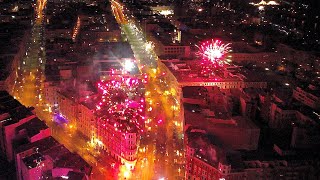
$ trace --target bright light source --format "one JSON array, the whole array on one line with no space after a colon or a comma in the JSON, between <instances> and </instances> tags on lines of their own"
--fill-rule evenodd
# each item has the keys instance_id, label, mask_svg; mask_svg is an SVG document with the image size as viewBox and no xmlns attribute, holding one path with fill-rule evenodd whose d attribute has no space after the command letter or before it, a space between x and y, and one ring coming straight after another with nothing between
<instances>
[{"instance_id":1,"label":"bright light source","mask_svg":"<svg viewBox=\"0 0 320 180\"><path fill-rule=\"evenodd\" d=\"M170 15L175 13L171 10L163 10L159 12L160 14L165 16Z\"/></svg>"},{"instance_id":2,"label":"bright light source","mask_svg":"<svg viewBox=\"0 0 320 180\"><path fill-rule=\"evenodd\" d=\"M270 68L265 68L266 71L270 70L268 69Z\"/></svg>"},{"instance_id":3,"label":"bright light source","mask_svg":"<svg viewBox=\"0 0 320 180\"><path fill-rule=\"evenodd\" d=\"M199 46L196 46L200 49L199 50L197 53L198 56L203 57L201 58L205 61L210 61L215 65L221 66L222 65L227 63L222 57L229 52L230 48L229 45L231 44L224 44L219 40L213 40L204 42Z\"/></svg>"},{"instance_id":4,"label":"bright light source","mask_svg":"<svg viewBox=\"0 0 320 180\"><path fill-rule=\"evenodd\" d=\"M198 11L201 12L204 10L201 8L199 8Z\"/></svg>"},{"instance_id":5,"label":"bright light source","mask_svg":"<svg viewBox=\"0 0 320 180\"><path fill-rule=\"evenodd\" d=\"M130 176L130 172L126 171L124 173L124 177L127 178Z\"/></svg>"},{"instance_id":6,"label":"bright light source","mask_svg":"<svg viewBox=\"0 0 320 180\"><path fill-rule=\"evenodd\" d=\"M264 10L264 6L260 6L259 5L258 10L263 11Z\"/></svg>"},{"instance_id":7,"label":"bright light source","mask_svg":"<svg viewBox=\"0 0 320 180\"><path fill-rule=\"evenodd\" d=\"M286 87L287 86L291 85L289 83L285 83Z\"/></svg>"},{"instance_id":8,"label":"bright light source","mask_svg":"<svg viewBox=\"0 0 320 180\"><path fill-rule=\"evenodd\" d=\"M158 179L160 180L165 180L165 178L163 177L161 178Z\"/></svg>"},{"instance_id":9,"label":"bright light source","mask_svg":"<svg viewBox=\"0 0 320 180\"><path fill-rule=\"evenodd\" d=\"M149 41L150 42L147 42L145 46L145 50L148 51L152 50L154 48L154 44L153 43Z\"/></svg>"},{"instance_id":10,"label":"bright light source","mask_svg":"<svg viewBox=\"0 0 320 180\"><path fill-rule=\"evenodd\" d=\"M126 61L125 59L124 68L125 70L129 72L132 71L135 66L134 62L131 60L127 59Z\"/></svg>"}]
</instances>

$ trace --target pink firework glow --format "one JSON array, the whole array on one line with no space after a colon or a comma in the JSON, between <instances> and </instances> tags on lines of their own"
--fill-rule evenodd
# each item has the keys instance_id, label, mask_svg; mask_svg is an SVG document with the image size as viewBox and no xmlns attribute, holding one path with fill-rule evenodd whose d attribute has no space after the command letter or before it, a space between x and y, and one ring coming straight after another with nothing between
<instances>
[{"instance_id":1,"label":"pink firework glow","mask_svg":"<svg viewBox=\"0 0 320 180\"><path fill-rule=\"evenodd\" d=\"M143 95L143 92L140 91L141 80L134 78L125 78L124 77L120 78L106 81L100 81L98 84L99 100L96 106L96 114L98 114L101 120L106 121L105 123L113 123L116 130L123 131L127 131L126 125L134 126L137 130L143 131L142 127L144 122L144 111L145 103Z\"/></svg>"},{"instance_id":2,"label":"pink firework glow","mask_svg":"<svg viewBox=\"0 0 320 180\"><path fill-rule=\"evenodd\" d=\"M203 43L199 46L197 46L199 49L197 55L201 56L203 60L207 61L208 60L212 62L213 64L217 65L221 65L226 64L226 62L222 60L223 56L228 52L230 48L229 45L231 44L224 44L219 40L214 40L212 39L211 41L207 41Z\"/></svg>"}]
</instances>

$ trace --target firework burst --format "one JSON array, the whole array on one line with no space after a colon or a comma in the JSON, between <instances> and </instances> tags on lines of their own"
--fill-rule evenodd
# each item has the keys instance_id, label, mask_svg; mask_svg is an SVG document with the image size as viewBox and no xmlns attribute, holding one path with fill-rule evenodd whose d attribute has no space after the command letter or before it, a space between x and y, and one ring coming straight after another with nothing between
<instances>
[{"instance_id":1,"label":"firework burst","mask_svg":"<svg viewBox=\"0 0 320 180\"><path fill-rule=\"evenodd\" d=\"M134 124L137 129L142 131L144 119L144 101L143 92L140 92L140 86L141 82L139 79L131 78L126 78L122 77L122 78L106 81L100 81L98 84L99 97L99 101L96 106L96 113L102 120L115 122L114 126L116 130L120 130L123 122L130 124Z\"/></svg>"},{"instance_id":2,"label":"firework burst","mask_svg":"<svg viewBox=\"0 0 320 180\"><path fill-rule=\"evenodd\" d=\"M205 61L209 61L215 65L221 66L225 64L227 64L227 62L223 60L224 55L230 50L229 43L228 44L224 44L219 40L210 40L212 41L207 41L203 43L199 46L197 46L199 49L200 50L196 53Z\"/></svg>"}]
</instances>

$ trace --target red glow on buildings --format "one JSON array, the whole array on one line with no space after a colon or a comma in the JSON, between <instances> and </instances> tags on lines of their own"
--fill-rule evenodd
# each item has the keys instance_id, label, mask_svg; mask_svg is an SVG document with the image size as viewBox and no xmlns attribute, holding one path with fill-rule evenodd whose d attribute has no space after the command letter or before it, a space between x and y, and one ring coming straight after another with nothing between
<instances>
[{"instance_id":1,"label":"red glow on buildings","mask_svg":"<svg viewBox=\"0 0 320 180\"><path fill-rule=\"evenodd\" d=\"M142 92L139 92L139 85L141 82L141 80L134 78L127 78L121 77L121 78L105 81L101 81L97 84L98 88L99 99L96 108L96 113L102 120L109 121L111 118L114 122L114 128L122 132L126 132L124 123L134 127L141 131L143 127L144 116L143 115L145 106L143 97Z\"/></svg>"}]
</instances>

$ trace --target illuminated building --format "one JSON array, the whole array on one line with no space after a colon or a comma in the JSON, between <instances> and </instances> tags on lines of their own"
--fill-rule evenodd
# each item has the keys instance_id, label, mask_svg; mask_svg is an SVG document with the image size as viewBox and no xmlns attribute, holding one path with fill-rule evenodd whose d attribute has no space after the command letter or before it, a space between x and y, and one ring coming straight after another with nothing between
<instances>
[{"instance_id":1,"label":"illuminated building","mask_svg":"<svg viewBox=\"0 0 320 180\"><path fill-rule=\"evenodd\" d=\"M16 164L17 176L17 180L23 180L30 179L28 180L39 179L53 179L57 178L62 179L72 179L76 177L79 177L74 179L81 179L86 176L90 176L92 167L86 162L78 155L69 151L69 150L53 138L54 137L49 136L38 141L20 146L15 150L15 160Z\"/></svg>"},{"instance_id":2,"label":"illuminated building","mask_svg":"<svg viewBox=\"0 0 320 180\"><path fill-rule=\"evenodd\" d=\"M101 97L100 101L97 103L95 113L97 117L97 130L92 140L100 148L108 152L116 159L125 164L130 164L133 169L137 155L137 150L141 133L143 132L144 116L144 106L143 91L139 91L139 80L135 78L127 78L121 77L106 81L102 81L98 83L98 97Z\"/></svg>"},{"instance_id":3,"label":"illuminated building","mask_svg":"<svg viewBox=\"0 0 320 180\"><path fill-rule=\"evenodd\" d=\"M163 60L163 62L168 68L176 78L178 82L178 86L182 87L189 86L216 86L221 89L244 88L266 88L267 84L266 80L260 75L253 72L247 71L242 71L240 67L234 66L229 66L222 70L217 72L213 75L208 75L204 76L201 72L202 67L199 62L199 60L190 60L186 61L180 60Z\"/></svg>"},{"instance_id":4,"label":"illuminated building","mask_svg":"<svg viewBox=\"0 0 320 180\"><path fill-rule=\"evenodd\" d=\"M260 133L260 129L252 122L247 118L239 116L231 117L226 110L222 107L217 107L220 106L215 104L211 106L216 107L212 110L208 109L201 109L201 113L192 112L188 110L185 110L185 123L188 125L196 126L207 131L207 133L211 134L218 138L225 144L233 149L242 150L256 150L258 147ZM197 119L198 121L193 120Z\"/></svg>"},{"instance_id":5,"label":"illuminated building","mask_svg":"<svg viewBox=\"0 0 320 180\"><path fill-rule=\"evenodd\" d=\"M278 53L270 52L262 52L260 53L230 53L231 58L232 56L232 61L235 62L253 62L258 64L267 63L273 63L277 61L280 61L282 56Z\"/></svg>"},{"instance_id":6,"label":"illuminated building","mask_svg":"<svg viewBox=\"0 0 320 180\"><path fill-rule=\"evenodd\" d=\"M15 133L15 129L25 123L37 117L31 112L31 111L16 100L6 92L4 91L0 91L0 95L1 103L0 103L2 111L0 115L0 146L1 150L6 156L9 162L13 161L13 140L19 135Z\"/></svg>"},{"instance_id":7,"label":"illuminated building","mask_svg":"<svg viewBox=\"0 0 320 180\"><path fill-rule=\"evenodd\" d=\"M156 32L149 36L151 41L155 44L155 48L154 51L160 56L164 55L165 56L179 56L186 57L190 56L191 52L190 46L185 44L181 44L181 31L177 29L174 28L172 31L173 36L163 35L165 34L156 33ZM160 25L156 25L156 27L162 30L163 27L159 27L164 25L158 24Z\"/></svg>"},{"instance_id":8,"label":"illuminated building","mask_svg":"<svg viewBox=\"0 0 320 180\"><path fill-rule=\"evenodd\" d=\"M74 91L64 91L62 92L57 92L57 110L56 112L58 116L60 116L64 117L65 121L64 123L77 123L77 118L79 114L78 107L78 94Z\"/></svg>"},{"instance_id":9,"label":"illuminated building","mask_svg":"<svg viewBox=\"0 0 320 180\"><path fill-rule=\"evenodd\" d=\"M222 175L229 173L231 166L223 165L226 161L224 156L222 150L211 142L210 141L205 131L203 130L193 128L189 127L186 132L186 170L185 168L186 175L185 179L190 180L197 179L216 180L225 176Z\"/></svg>"},{"instance_id":10,"label":"illuminated building","mask_svg":"<svg viewBox=\"0 0 320 180\"><path fill-rule=\"evenodd\" d=\"M59 83L57 82L49 81L51 82L47 81L45 82L44 83L44 96L46 104L46 111L47 111L51 112L49 113L54 112L54 111L58 102L57 93L58 92L60 88L59 87Z\"/></svg>"},{"instance_id":11,"label":"illuminated building","mask_svg":"<svg viewBox=\"0 0 320 180\"><path fill-rule=\"evenodd\" d=\"M137 129L133 126L128 125L123 123L123 128L130 131L124 132L120 132L122 131L117 129L110 123L104 123L98 120L97 123L97 131L95 135L92 140L96 144L98 148L107 152L111 154L111 156L122 163L131 165L131 168L133 168L137 157L137 150L139 142L140 136Z\"/></svg>"},{"instance_id":12,"label":"illuminated building","mask_svg":"<svg viewBox=\"0 0 320 180\"><path fill-rule=\"evenodd\" d=\"M293 91L293 98L297 99L297 100L306 105L314 109L320 109L320 95L318 92L318 91L317 87L310 85L308 86L310 87L303 89L299 87L298 87L294 90Z\"/></svg>"},{"instance_id":13,"label":"illuminated building","mask_svg":"<svg viewBox=\"0 0 320 180\"><path fill-rule=\"evenodd\" d=\"M305 159L303 161L300 156L295 157L292 151L286 151L285 149L281 149L275 144L274 151L270 152L242 151L237 151L231 150L223 145L216 137L211 136L204 130L189 126L186 132L186 142L187 146L186 157L186 168L185 179L188 180L200 179L211 180L220 180L224 179L229 180L241 180L246 179L250 180L263 179L279 179L283 178L292 179L316 179L316 171L313 170L313 163L317 161L313 159L313 155L304 155ZM270 153L274 154L271 160L270 158ZM280 157L275 154L276 151ZM310 154L310 152L306 152L306 154Z\"/></svg>"},{"instance_id":14,"label":"illuminated building","mask_svg":"<svg viewBox=\"0 0 320 180\"><path fill-rule=\"evenodd\" d=\"M138 113L144 114L143 107L144 107L143 90L140 83L137 87L139 91L132 87L135 85L130 86L130 91L124 91L129 92L131 100L125 101L130 106L135 106L139 105L138 111L129 108L131 111L122 111L126 113L118 119L115 114L120 113L123 107L118 112L117 108L122 104L116 104L119 97L112 97L112 95L102 94L94 94L84 91L80 94L74 91L65 91L57 93L58 99L58 109L55 118L58 123L67 123L68 127L72 129L76 129L91 140L92 145L100 152L104 151L108 153L117 160L127 165L131 168L134 167L137 156L137 152L140 136L142 130L140 125L143 119L135 119L132 113ZM109 102L108 100L112 100L110 102L111 106L104 107L102 102ZM101 81L99 88L105 88L105 81ZM134 82L139 83L137 79L131 79L131 83ZM139 99L139 103L132 101ZM109 78L114 79L116 77L109 76ZM111 108L114 113L110 113ZM108 80L111 81L116 82L116 80ZM122 81L127 83L129 81ZM101 93L105 92L104 89Z\"/></svg>"}]
</instances>

